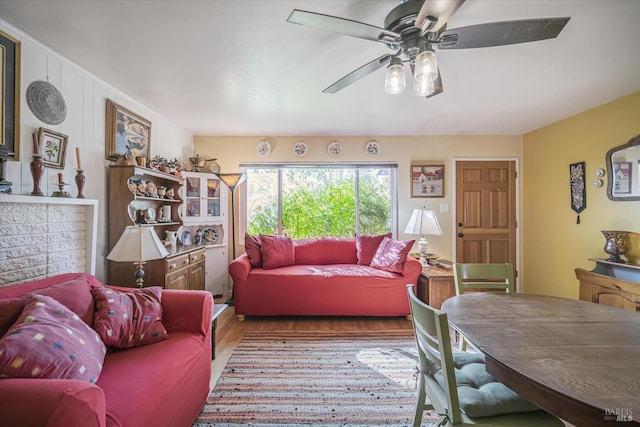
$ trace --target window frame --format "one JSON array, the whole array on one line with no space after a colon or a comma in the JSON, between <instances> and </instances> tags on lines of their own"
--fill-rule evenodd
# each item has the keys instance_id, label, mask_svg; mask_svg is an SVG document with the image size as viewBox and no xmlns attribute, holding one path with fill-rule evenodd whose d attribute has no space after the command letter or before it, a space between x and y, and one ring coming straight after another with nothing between
<instances>
[{"instance_id":1,"label":"window frame","mask_svg":"<svg viewBox=\"0 0 640 427\"><path fill-rule=\"evenodd\" d=\"M279 162L277 163L241 163L239 166L240 171L246 173L248 169L255 168L278 169L278 194L282 195L282 176L283 168L319 169L324 168L347 169L351 168L356 169L355 173L357 178L355 181L355 199L356 206L359 206L359 169L365 169L380 168L389 169L390 173L391 207L391 229L392 235L395 239L398 234L398 163L394 162L368 162L296 163ZM238 213L238 231L236 245L240 246L244 246L244 236L247 229L247 188L245 184L237 189ZM278 205L278 232L280 233L282 229L282 198L279 196ZM356 227L359 227L359 210L356 208Z\"/></svg>"}]
</instances>

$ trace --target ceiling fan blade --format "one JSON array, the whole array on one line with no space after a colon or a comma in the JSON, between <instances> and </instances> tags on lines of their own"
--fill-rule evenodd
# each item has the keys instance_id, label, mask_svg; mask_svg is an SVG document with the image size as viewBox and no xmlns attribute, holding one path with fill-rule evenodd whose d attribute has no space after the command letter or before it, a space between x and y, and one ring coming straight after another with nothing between
<instances>
[{"instance_id":1,"label":"ceiling fan blade","mask_svg":"<svg viewBox=\"0 0 640 427\"><path fill-rule=\"evenodd\" d=\"M437 32L445 25L448 20L462 5L465 0L425 0L421 8L415 21L415 26L421 28L421 34L423 35L429 32Z\"/></svg>"},{"instance_id":2,"label":"ceiling fan blade","mask_svg":"<svg viewBox=\"0 0 640 427\"><path fill-rule=\"evenodd\" d=\"M443 31L438 46L441 49L459 49L489 47L543 40L557 37L569 20L569 16L559 18L549 18L507 21L475 25Z\"/></svg>"},{"instance_id":3,"label":"ceiling fan blade","mask_svg":"<svg viewBox=\"0 0 640 427\"><path fill-rule=\"evenodd\" d=\"M438 76L434 82L434 91L426 97L427 99L435 96L443 92L443 87L440 70L438 68Z\"/></svg>"},{"instance_id":4,"label":"ceiling fan blade","mask_svg":"<svg viewBox=\"0 0 640 427\"><path fill-rule=\"evenodd\" d=\"M322 91L324 93L334 93L354 83L360 79L370 74L388 64L395 55L388 54L380 57L360 67L334 83Z\"/></svg>"},{"instance_id":5,"label":"ceiling fan blade","mask_svg":"<svg viewBox=\"0 0 640 427\"><path fill-rule=\"evenodd\" d=\"M318 13L294 9L287 20L289 22L322 30L364 39L375 41L382 41L382 37L387 37L387 43L389 38L396 39L400 36L393 32L371 25L356 21Z\"/></svg>"}]
</instances>

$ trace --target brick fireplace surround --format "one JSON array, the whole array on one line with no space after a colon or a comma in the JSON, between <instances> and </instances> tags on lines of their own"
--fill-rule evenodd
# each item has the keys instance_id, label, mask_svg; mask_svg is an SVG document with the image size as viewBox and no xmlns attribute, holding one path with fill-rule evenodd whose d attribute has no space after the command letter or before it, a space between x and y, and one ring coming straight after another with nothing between
<instances>
[{"instance_id":1,"label":"brick fireplace surround","mask_svg":"<svg viewBox=\"0 0 640 427\"><path fill-rule=\"evenodd\" d=\"M0 194L0 286L36 280L68 272L83 272L95 275L98 201L91 199L57 198Z\"/></svg>"}]
</instances>

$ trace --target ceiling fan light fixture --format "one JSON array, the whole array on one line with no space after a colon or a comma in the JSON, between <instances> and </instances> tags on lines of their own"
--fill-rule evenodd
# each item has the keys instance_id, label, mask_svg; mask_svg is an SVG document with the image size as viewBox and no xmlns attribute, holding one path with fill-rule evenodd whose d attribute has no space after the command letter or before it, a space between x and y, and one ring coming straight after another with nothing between
<instances>
[{"instance_id":1,"label":"ceiling fan light fixture","mask_svg":"<svg viewBox=\"0 0 640 427\"><path fill-rule=\"evenodd\" d=\"M425 50L417 55L415 61L415 72L414 70L416 80L424 78L431 81L435 81L438 76L438 70L437 57L434 51L430 50Z\"/></svg>"},{"instance_id":2,"label":"ceiling fan light fixture","mask_svg":"<svg viewBox=\"0 0 640 427\"><path fill-rule=\"evenodd\" d=\"M435 86L434 81L429 80L425 78L414 78L413 91L414 95L424 97L431 95L435 90Z\"/></svg>"},{"instance_id":3,"label":"ceiling fan light fixture","mask_svg":"<svg viewBox=\"0 0 640 427\"><path fill-rule=\"evenodd\" d=\"M389 94L398 94L404 91L406 86L405 73L404 66L400 58L394 57L388 67L385 73L385 92Z\"/></svg>"}]
</instances>

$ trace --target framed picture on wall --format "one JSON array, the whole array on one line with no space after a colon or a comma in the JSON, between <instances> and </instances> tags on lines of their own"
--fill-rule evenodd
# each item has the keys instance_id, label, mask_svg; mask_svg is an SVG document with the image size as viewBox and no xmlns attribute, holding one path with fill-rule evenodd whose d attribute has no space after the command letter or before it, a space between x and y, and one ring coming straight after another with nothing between
<instances>
[{"instance_id":1,"label":"framed picture on wall","mask_svg":"<svg viewBox=\"0 0 640 427\"><path fill-rule=\"evenodd\" d=\"M68 141L68 136L51 130L40 127L38 133L38 141L42 158L42 162L47 167L62 169L64 169L65 163L66 149Z\"/></svg>"},{"instance_id":2,"label":"framed picture on wall","mask_svg":"<svg viewBox=\"0 0 640 427\"><path fill-rule=\"evenodd\" d=\"M108 99L106 100L106 126L105 157L109 160L115 160L120 156L129 152L135 157L146 157L149 164L150 158L151 128L151 122L140 116Z\"/></svg>"},{"instance_id":3,"label":"framed picture on wall","mask_svg":"<svg viewBox=\"0 0 640 427\"><path fill-rule=\"evenodd\" d=\"M6 158L8 157L19 161L19 152L20 146L19 142L20 104L20 49L21 45L19 41L4 32L0 31L0 83L2 86L2 91L0 99L0 156Z\"/></svg>"},{"instance_id":4,"label":"framed picture on wall","mask_svg":"<svg viewBox=\"0 0 640 427\"><path fill-rule=\"evenodd\" d=\"M614 192L619 193L625 194L631 193L632 177L632 162L613 162L614 186Z\"/></svg>"},{"instance_id":5,"label":"framed picture on wall","mask_svg":"<svg viewBox=\"0 0 640 427\"><path fill-rule=\"evenodd\" d=\"M444 197L444 164L415 164L411 166L411 197Z\"/></svg>"}]
</instances>

